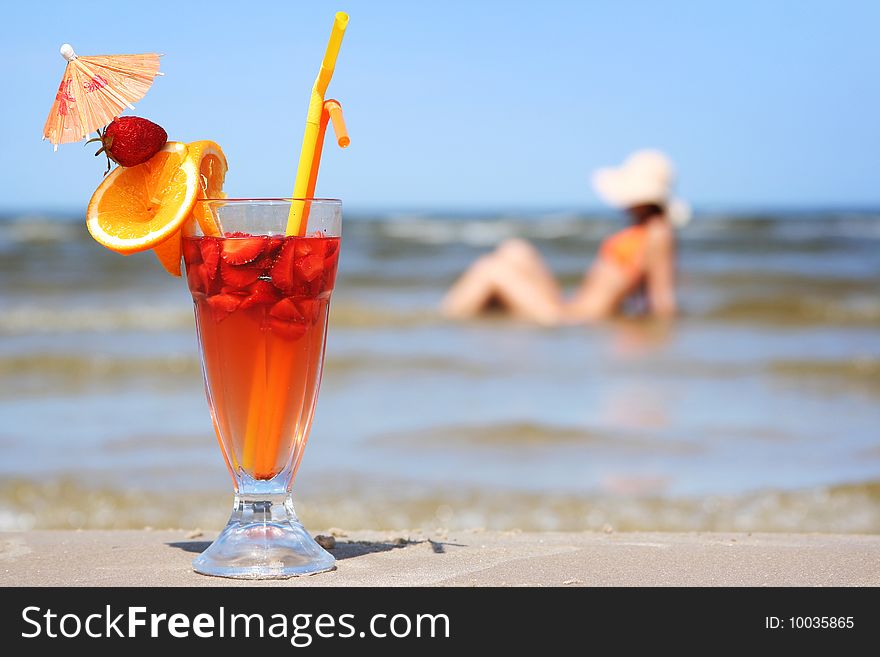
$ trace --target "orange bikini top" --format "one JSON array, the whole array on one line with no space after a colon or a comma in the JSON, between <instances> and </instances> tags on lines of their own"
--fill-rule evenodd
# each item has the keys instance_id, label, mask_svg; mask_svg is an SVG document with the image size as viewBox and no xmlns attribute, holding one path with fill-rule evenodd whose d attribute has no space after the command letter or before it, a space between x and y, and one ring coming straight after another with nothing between
<instances>
[{"instance_id":1,"label":"orange bikini top","mask_svg":"<svg viewBox=\"0 0 880 657\"><path fill-rule=\"evenodd\" d=\"M622 269L627 275L636 275L640 273L644 261L647 244L647 227L642 224L628 227L605 239L600 247L599 257L609 263L613 263Z\"/></svg>"}]
</instances>

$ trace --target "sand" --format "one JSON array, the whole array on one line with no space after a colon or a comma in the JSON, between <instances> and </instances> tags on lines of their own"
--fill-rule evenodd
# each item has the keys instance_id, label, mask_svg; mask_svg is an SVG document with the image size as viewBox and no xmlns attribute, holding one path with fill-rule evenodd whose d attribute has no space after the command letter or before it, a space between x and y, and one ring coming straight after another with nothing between
<instances>
[{"instance_id":1,"label":"sand","mask_svg":"<svg viewBox=\"0 0 880 657\"><path fill-rule=\"evenodd\" d=\"M254 583L202 576L191 572L190 561L214 535L182 530L128 530L120 531L40 531L0 533L0 586L227 586L231 585L298 586L571 586L711 585L716 586L880 586L880 536L811 534L659 533L544 533L497 532L480 530L429 534L418 532L336 532L337 571L314 576Z\"/></svg>"}]
</instances>

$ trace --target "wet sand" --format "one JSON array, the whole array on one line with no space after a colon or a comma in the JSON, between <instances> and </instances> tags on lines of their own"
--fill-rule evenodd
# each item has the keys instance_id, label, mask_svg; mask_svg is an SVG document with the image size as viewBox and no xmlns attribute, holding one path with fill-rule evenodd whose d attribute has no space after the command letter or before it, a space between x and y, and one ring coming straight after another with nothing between
<instances>
[{"instance_id":1,"label":"wet sand","mask_svg":"<svg viewBox=\"0 0 880 657\"><path fill-rule=\"evenodd\" d=\"M530 533L475 530L449 533L393 532L347 532L335 530L337 571L314 576L257 583L201 576L190 571L191 558L206 547L214 535L182 530L126 530L118 531L40 531L0 533L0 586L213 586L246 585L293 586L880 586L880 536L817 534L672 533Z\"/></svg>"}]
</instances>

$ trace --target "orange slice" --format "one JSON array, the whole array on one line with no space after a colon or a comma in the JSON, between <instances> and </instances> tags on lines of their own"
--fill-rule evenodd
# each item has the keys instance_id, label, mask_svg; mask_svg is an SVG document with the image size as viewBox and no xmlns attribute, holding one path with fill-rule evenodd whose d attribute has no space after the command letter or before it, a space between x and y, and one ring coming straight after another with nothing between
<instances>
[{"instance_id":1,"label":"orange slice","mask_svg":"<svg viewBox=\"0 0 880 657\"><path fill-rule=\"evenodd\" d=\"M213 141L204 140L189 143L188 146L191 158L197 161L200 175L200 186L199 199L207 198L212 199L221 198L225 196L222 190L228 168L225 156L221 148ZM193 215L205 235L220 235L220 228L209 205L204 203L196 203L193 209Z\"/></svg>"},{"instance_id":2,"label":"orange slice","mask_svg":"<svg viewBox=\"0 0 880 657\"><path fill-rule=\"evenodd\" d=\"M194 162L199 171L199 187L196 199L219 198L223 196L222 188L227 170L227 162L221 148L215 142L206 140L188 143L188 158ZM182 237L183 227L175 232L167 239L153 248L154 252L163 267L173 276L181 277ZM209 204L195 202L189 219L195 219L204 234L209 235L220 235L220 230Z\"/></svg>"},{"instance_id":3,"label":"orange slice","mask_svg":"<svg viewBox=\"0 0 880 657\"><path fill-rule=\"evenodd\" d=\"M168 239L177 231L190 214L195 203L199 185L199 171L196 163L187 156L187 146L179 142L169 142L146 163L129 168L116 167L99 186L90 200L87 212L87 227L93 238L105 247L123 254L128 254L152 248Z\"/></svg>"},{"instance_id":4,"label":"orange slice","mask_svg":"<svg viewBox=\"0 0 880 657\"><path fill-rule=\"evenodd\" d=\"M181 267L182 251L182 232L179 228L165 241L153 247L153 251L161 264L168 273L176 277L181 277L182 273Z\"/></svg>"}]
</instances>

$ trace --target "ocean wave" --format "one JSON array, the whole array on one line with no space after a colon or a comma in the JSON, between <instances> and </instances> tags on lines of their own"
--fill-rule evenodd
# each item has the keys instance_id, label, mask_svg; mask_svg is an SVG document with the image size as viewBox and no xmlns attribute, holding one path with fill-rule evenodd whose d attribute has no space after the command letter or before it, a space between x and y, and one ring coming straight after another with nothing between
<instances>
[{"instance_id":1,"label":"ocean wave","mask_svg":"<svg viewBox=\"0 0 880 657\"><path fill-rule=\"evenodd\" d=\"M808 290L811 296L837 298L859 296L864 299L873 299L876 295L878 281L864 276L842 275L821 276L813 273L803 273L752 268L748 269L725 271L704 271L692 274L685 274L691 279L690 283L703 287L721 290L729 294L733 292L741 294L756 290L771 291L775 294L783 295L802 294Z\"/></svg>"},{"instance_id":2,"label":"ocean wave","mask_svg":"<svg viewBox=\"0 0 880 657\"><path fill-rule=\"evenodd\" d=\"M593 242L622 226L623 220L617 216L573 213L556 213L540 215L477 217L420 216L404 215L351 222L349 230L361 238L378 235L382 238L435 245L458 244L475 247L491 247L511 236L539 241L570 240L578 242ZM765 243L791 244L841 240L852 241L880 241L880 215L873 213L795 216L699 215L680 234L683 242L744 240L760 239Z\"/></svg>"},{"instance_id":3,"label":"ocean wave","mask_svg":"<svg viewBox=\"0 0 880 657\"><path fill-rule=\"evenodd\" d=\"M812 240L822 238L827 239L866 240L871 241L880 240L880 216L866 216L838 217L827 219L816 219L810 222L802 221L780 222L774 226L775 232L779 239L798 240Z\"/></svg>"},{"instance_id":4,"label":"ocean wave","mask_svg":"<svg viewBox=\"0 0 880 657\"><path fill-rule=\"evenodd\" d=\"M510 218L480 219L465 220L457 219L413 218L402 220L376 220L374 229L384 237L403 241L433 245L444 245L459 244L472 247L490 247L495 246L507 239L516 237L538 241L571 239L596 241L612 227L611 222L596 220L586 220L566 215L539 220L530 220ZM359 226L358 234L364 232L364 228Z\"/></svg>"},{"instance_id":5,"label":"ocean wave","mask_svg":"<svg viewBox=\"0 0 880 657\"><path fill-rule=\"evenodd\" d=\"M621 226L624 220L620 213L608 212L555 211L545 212L448 214L436 213L394 213L383 215L348 215L345 232L360 238L377 236L381 238L432 244L458 243L484 247L513 236L537 239L596 239ZM821 239L880 240L880 213L873 211L816 211L760 213L702 211L696 214L692 222L680 233L683 239L736 236L757 237L782 241L807 241ZM0 245L20 245L45 242L91 242L81 218L73 216L58 217L36 214L0 218Z\"/></svg>"},{"instance_id":6,"label":"ocean wave","mask_svg":"<svg viewBox=\"0 0 880 657\"><path fill-rule=\"evenodd\" d=\"M880 358L867 356L843 360L780 360L772 361L767 364L767 369L770 374L783 380L792 385L834 393L839 393L842 389L855 390L875 395L880 394Z\"/></svg>"},{"instance_id":7,"label":"ocean wave","mask_svg":"<svg viewBox=\"0 0 880 657\"><path fill-rule=\"evenodd\" d=\"M0 392L12 396L36 394L43 395L53 390L71 392L82 391L85 385L115 388L122 382L160 382L162 386L189 386L200 370L199 357L194 347L191 355L113 356L102 354L51 353L41 352L0 356ZM431 372L454 374L470 378L487 375L487 369L470 361L420 355L410 356L374 354L337 355L330 353L324 361L324 373L333 375L333 382L350 375L399 373L406 374Z\"/></svg>"},{"instance_id":8,"label":"ocean wave","mask_svg":"<svg viewBox=\"0 0 880 657\"><path fill-rule=\"evenodd\" d=\"M725 299L707 306L686 308L681 324L693 321L726 322L788 326L832 325L837 326L880 326L880 300L869 295L844 293L864 287L859 283L850 284L842 283L838 295L825 294L812 297L787 293L782 289L775 295L757 297L727 294ZM54 308L46 306L17 306L0 313L0 335L39 335L87 332L109 333L194 331L192 312L188 304L177 306L87 306L68 308ZM435 306L401 308L383 299L372 305L342 300L331 305L330 328L362 330L417 328L445 325L446 321ZM496 321L490 317L473 320L473 324Z\"/></svg>"},{"instance_id":9,"label":"ocean wave","mask_svg":"<svg viewBox=\"0 0 880 657\"><path fill-rule=\"evenodd\" d=\"M146 305L59 308L37 305L7 307L0 315L0 333L14 334L29 333L41 334L85 331L96 332L117 331L164 331L191 328L194 324L191 307Z\"/></svg>"},{"instance_id":10,"label":"ocean wave","mask_svg":"<svg viewBox=\"0 0 880 657\"><path fill-rule=\"evenodd\" d=\"M37 353L19 354L0 357L0 377L15 377L36 376L50 377L56 380L67 379L78 380L91 377L105 381L133 376L152 375L176 376L182 373L198 371L199 363L197 355L187 356L117 357L104 355L88 354L36 352Z\"/></svg>"},{"instance_id":11,"label":"ocean wave","mask_svg":"<svg viewBox=\"0 0 880 657\"><path fill-rule=\"evenodd\" d=\"M22 215L0 222L0 248L35 243L33 244L76 241L87 235L83 218L83 223L76 222L38 215Z\"/></svg>"},{"instance_id":12,"label":"ocean wave","mask_svg":"<svg viewBox=\"0 0 880 657\"><path fill-rule=\"evenodd\" d=\"M457 424L437 426L421 430L415 437L411 431L396 432L375 436L370 440L377 445L389 445L419 449L454 448L459 447L498 448L504 450L524 448L543 448L551 446L569 446L588 447L594 450L611 450L617 452L637 452L641 454L697 454L704 451L702 446L694 442L666 439L660 442L653 437L627 432L593 428L560 426L542 423L513 421L488 424Z\"/></svg>"},{"instance_id":13,"label":"ocean wave","mask_svg":"<svg viewBox=\"0 0 880 657\"><path fill-rule=\"evenodd\" d=\"M843 326L874 326L880 324L880 301L876 297L858 296L841 299L834 299L826 296L816 297L778 294L771 297L745 297L729 299L718 304L699 315L703 319L727 322L765 323L774 325L803 326L817 324L827 324Z\"/></svg>"},{"instance_id":14,"label":"ocean wave","mask_svg":"<svg viewBox=\"0 0 880 657\"><path fill-rule=\"evenodd\" d=\"M88 306L65 308L55 308L39 305L15 306L0 312L0 334L53 334L79 332L123 332L127 331L158 332L185 330L194 332L194 321L191 307L187 304L171 306L150 305ZM421 326L440 321L439 313L433 310L403 310L392 308L344 303L333 303L331 314L331 326L342 328L410 327Z\"/></svg>"},{"instance_id":15,"label":"ocean wave","mask_svg":"<svg viewBox=\"0 0 880 657\"><path fill-rule=\"evenodd\" d=\"M880 533L880 480L786 491L765 490L739 495L712 495L696 497L670 497L627 495L590 495L582 496L475 489L440 490L412 484L342 478L331 481L322 480L318 490L308 490L300 494L296 511L306 525L314 527L340 526L349 529L442 528L455 530L476 528L533 531L706 531ZM91 486L69 477L54 481L7 480L0 483L0 530L61 529L104 529L222 527L227 511L227 491L192 491L184 495L159 489L148 491Z\"/></svg>"}]
</instances>

